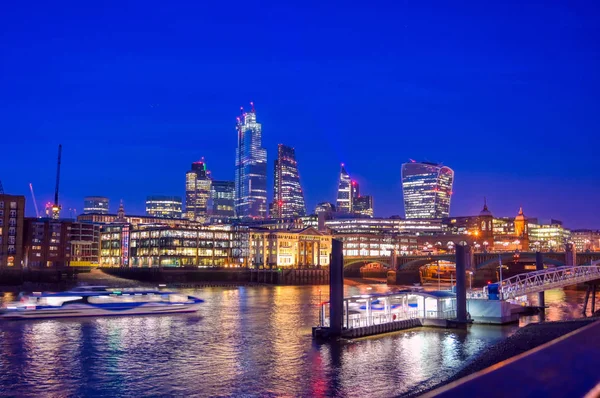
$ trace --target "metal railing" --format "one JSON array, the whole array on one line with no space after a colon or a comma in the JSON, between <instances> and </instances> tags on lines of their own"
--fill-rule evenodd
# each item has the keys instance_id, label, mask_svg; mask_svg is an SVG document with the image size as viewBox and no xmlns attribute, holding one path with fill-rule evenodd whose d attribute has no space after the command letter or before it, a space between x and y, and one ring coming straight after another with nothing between
<instances>
[{"instance_id":1,"label":"metal railing","mask_svg":"<svg viewBox=\"0 0 600 398\"><path fill-rule=\"evenodd\" d=\"M586 282L600 278L600 266L593 265L587 266L567 266L537 271L516 275L502 281L499 291L500 300L514 299L514 298L528 294L536 293L551 289L564 287L570 285ZM484 288L484 293L487 293L486 288Z\"/></svg>"},{"instance_id":2,"label":"metal railing","mask_svg":"<svg viewBox=\"0 0 600 398\"><path fill-rule=\"evenodd\" d=\"M426 311L425 316L425 318L446 319L452 319L456 318L456 312L455 308L450 310L440 311Z\"/></svg>"}]
</instances>

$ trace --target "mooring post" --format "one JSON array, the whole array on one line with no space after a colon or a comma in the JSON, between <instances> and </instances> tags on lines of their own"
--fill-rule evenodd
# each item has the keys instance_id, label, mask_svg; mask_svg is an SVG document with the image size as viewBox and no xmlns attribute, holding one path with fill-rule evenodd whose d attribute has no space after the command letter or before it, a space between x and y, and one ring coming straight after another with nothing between
<instances>
[{"instance_id":1,"label":"mooring post","mask_svg":"<svg viewBox=\"0 0 600 398\"><path fill-rule=\"evenodd\" d=\"M343 320L343 264L343 246L341 241L334 239L332 241L332 249L330 267L330 334L332 337L341 336Z\"/></svg>"},{"instance_id":2,"label":"mooring post","mask_svg":"<svg viewBox=\"0 0 600 398\"><path fill-rule=\"evenodd\" d=\"M594 283L592 286L592 300L591 311L591 315L594 316L595 310L596 289L596 284Z\"/></svg>"},{"instance_id":3,"label":"mooring post","mask_svg":"<svg viewBox=\"0 0 600 398\"><path fill-rule=\"evenodd\" d=\"M536 251L536 270L539 271L543 271L544 269L544 265L542 253L538 251L537 253ZM542 309L542 315L545 315L545 295L543 291L538 293L538 297L539 305Z\"/></svg>"},{"instance_id":4,"label":"mooring post","mask_svg":"<svg viewBox=\"0 0 600 398\"><path fill-rule=\"evenodd\" d=\"M466 267L467 257L470 248L462 245L456 245L456 287L457 317L457 321L461 323L467 323L466 291Z\"/></svg>"},{"instance_id":5,"label":"mooring post","mask_svg":"<svg viewBox=\"0 0 600 398\"><path fill-rule=\"evenodd\" d=\"M591 286L587 284L587 288L582 311L583 315L585 316L587 311L587 307L589 299Z\"/></svg>"}]
</instances>

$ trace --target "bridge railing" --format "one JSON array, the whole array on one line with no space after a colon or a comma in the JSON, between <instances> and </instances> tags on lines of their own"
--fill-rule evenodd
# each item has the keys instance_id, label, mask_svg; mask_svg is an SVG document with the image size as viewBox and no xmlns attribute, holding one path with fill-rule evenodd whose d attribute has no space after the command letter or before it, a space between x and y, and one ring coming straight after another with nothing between
<instances>
[{"instance_id":1,"label":"bridge railing","mask_svg":"<svg viewBox=\"0 0 600 398\"><path fill-rule=\"evenodd\" d=\"M543 291L598 279L600 279L600 266L594 265L588 266L567 266L537 271L516 275L507 279L503 280L499 290L501 300L512 299L524 295Z\"/></svg>"}]
</instances>

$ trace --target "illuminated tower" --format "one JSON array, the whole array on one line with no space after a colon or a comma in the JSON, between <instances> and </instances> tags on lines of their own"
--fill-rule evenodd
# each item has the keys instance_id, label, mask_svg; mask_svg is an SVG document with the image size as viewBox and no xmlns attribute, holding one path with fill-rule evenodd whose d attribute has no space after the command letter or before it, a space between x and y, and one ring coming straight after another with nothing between
<instances>
[{"instance_id":1,"label":"illuminated tower","mask_svg":"<svg viewBox=\"0 0 600 398\"><path fill-rule=\"evenodd\" d=\"M450 204L454 175L453 170L445 166L438 164L426 162L417 162L413 161L402 165L402 180L405 214L406 219L439 219L449 216Z\"/></svg>"},{"instance_id":2,"label":"illuminated tower","mask_svg":"<svg viewBox=\"0 0 600 398\"><path fill-rule=\"evenodd\" d=\"M274 166L274 188L273 201L270 207L270 217L275 218L301 217L305 215L306 211L303 192L300 181L297 163L294 148L279 144L278 147L278 157L275 161Z\"/></svg>"},{"instance_id":3,"label":"illuminated tower","mask_svg":"<svg viewBox=\"0 0 600 398\"><path fill-rule=\"evenodd\" d=\"M526 236L527 236L527 220L525 216L524 215L522 207L520 207L518 215L516 216L514 221L515 235L518 237L522 238Z\"/></svg>"},{"instance_id":4,"label":"illuminated tower","mask_svg":"<svg viewBox=\"0 0 600 398\"><path fill-rule=\"evenodd\" d=\"M266 218L267 210L266 202L267 198L266 180L267 168L267 154L261 143L261 124L256 122L256 112L252 102L250 112L242 111L241 116L237 118L238 145L236 150L235 177L236 190L235 199L236 217Z\"/></svg>"},{"instance_id":5,"label":"illuminated tower","mask_svg":"<svg viewBox=\"0 0 600 398\"><path fill-rule=\"evenodd\" d=\"M352 193L351 180L349 175L345 169L344 165L342 162L339 178L337 200L336 204L337 212L342 213L351 213L352 209Z\"/></svg>"},{"instance_id":6,"label":"illuminated tower","mask_svg":"<svg viewBox=\"0 0 600 398\"><path fill-rule=\"evenodd\" d=\"M200 161L192 163L191 170L186 173L186 201L185 218L194 221L205 222L208 215L208 202L211 190L211 180L210 173L207 169L204 159Z\"/></svg>"}]
</instances>

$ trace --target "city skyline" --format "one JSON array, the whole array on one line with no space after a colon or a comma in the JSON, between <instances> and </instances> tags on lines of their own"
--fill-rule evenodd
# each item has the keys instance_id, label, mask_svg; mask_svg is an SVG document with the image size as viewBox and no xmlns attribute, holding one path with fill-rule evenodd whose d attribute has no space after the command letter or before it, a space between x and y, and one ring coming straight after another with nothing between
<instances>
[{"instance_id":1,"label":"city skyline","mask_svg":"<svg viewBox=\"0 0 600 398\"><path fill-rule=\"evenodd\" d=\"M571 228L597 228L600 223L599 207L588 199L600 195L600 178L596 173L594 149L600 146L598 104L598 41L592 40L597 10L582 5L576 12L513 1L501 4L472 3L464 14L449 4L441 4L434 14L427 4L392 4L385 10L370 9L366 14L357 8L325 4L317 15L297 5L282 4L269 16L250 6L237 16L220 4L171 7L169 17L179 21L175 30L168 27L153 3L134 5L136 19L115 13L88 14L79 7L71 7L69 16L46 4L29 10L14 2L5 9L3 52L8 60L0 77L4 92L0 112L7 151L0 159L4 191L27 196L27 215L35 215L27 186L32 182L40 207L52 200L55 176L55 147L64 144L60 200L66 215L72 207L81 212L84 195L107 195L114 206L122 198L128 212L143 214L146 195L182 195L182 171L204 155L216 180L233 180L236 139L232 118L241 104L256 101L263 126L263 147L273 155L279 142L295 147L302 175L307 208L335 199L338 164L346 162L363 190L374 197L376 216L402 215L400 165L410 158L443 162L456 172L451 215L476 214L485 195L494 214L512 215L522 205L528 214L563 219ZM304 29L299 21L310 21L311 30ZM37 23L25 25L18 22L31 19ZM26 138L26 155L20 150Z\"/></svg>"}]
</instances>

